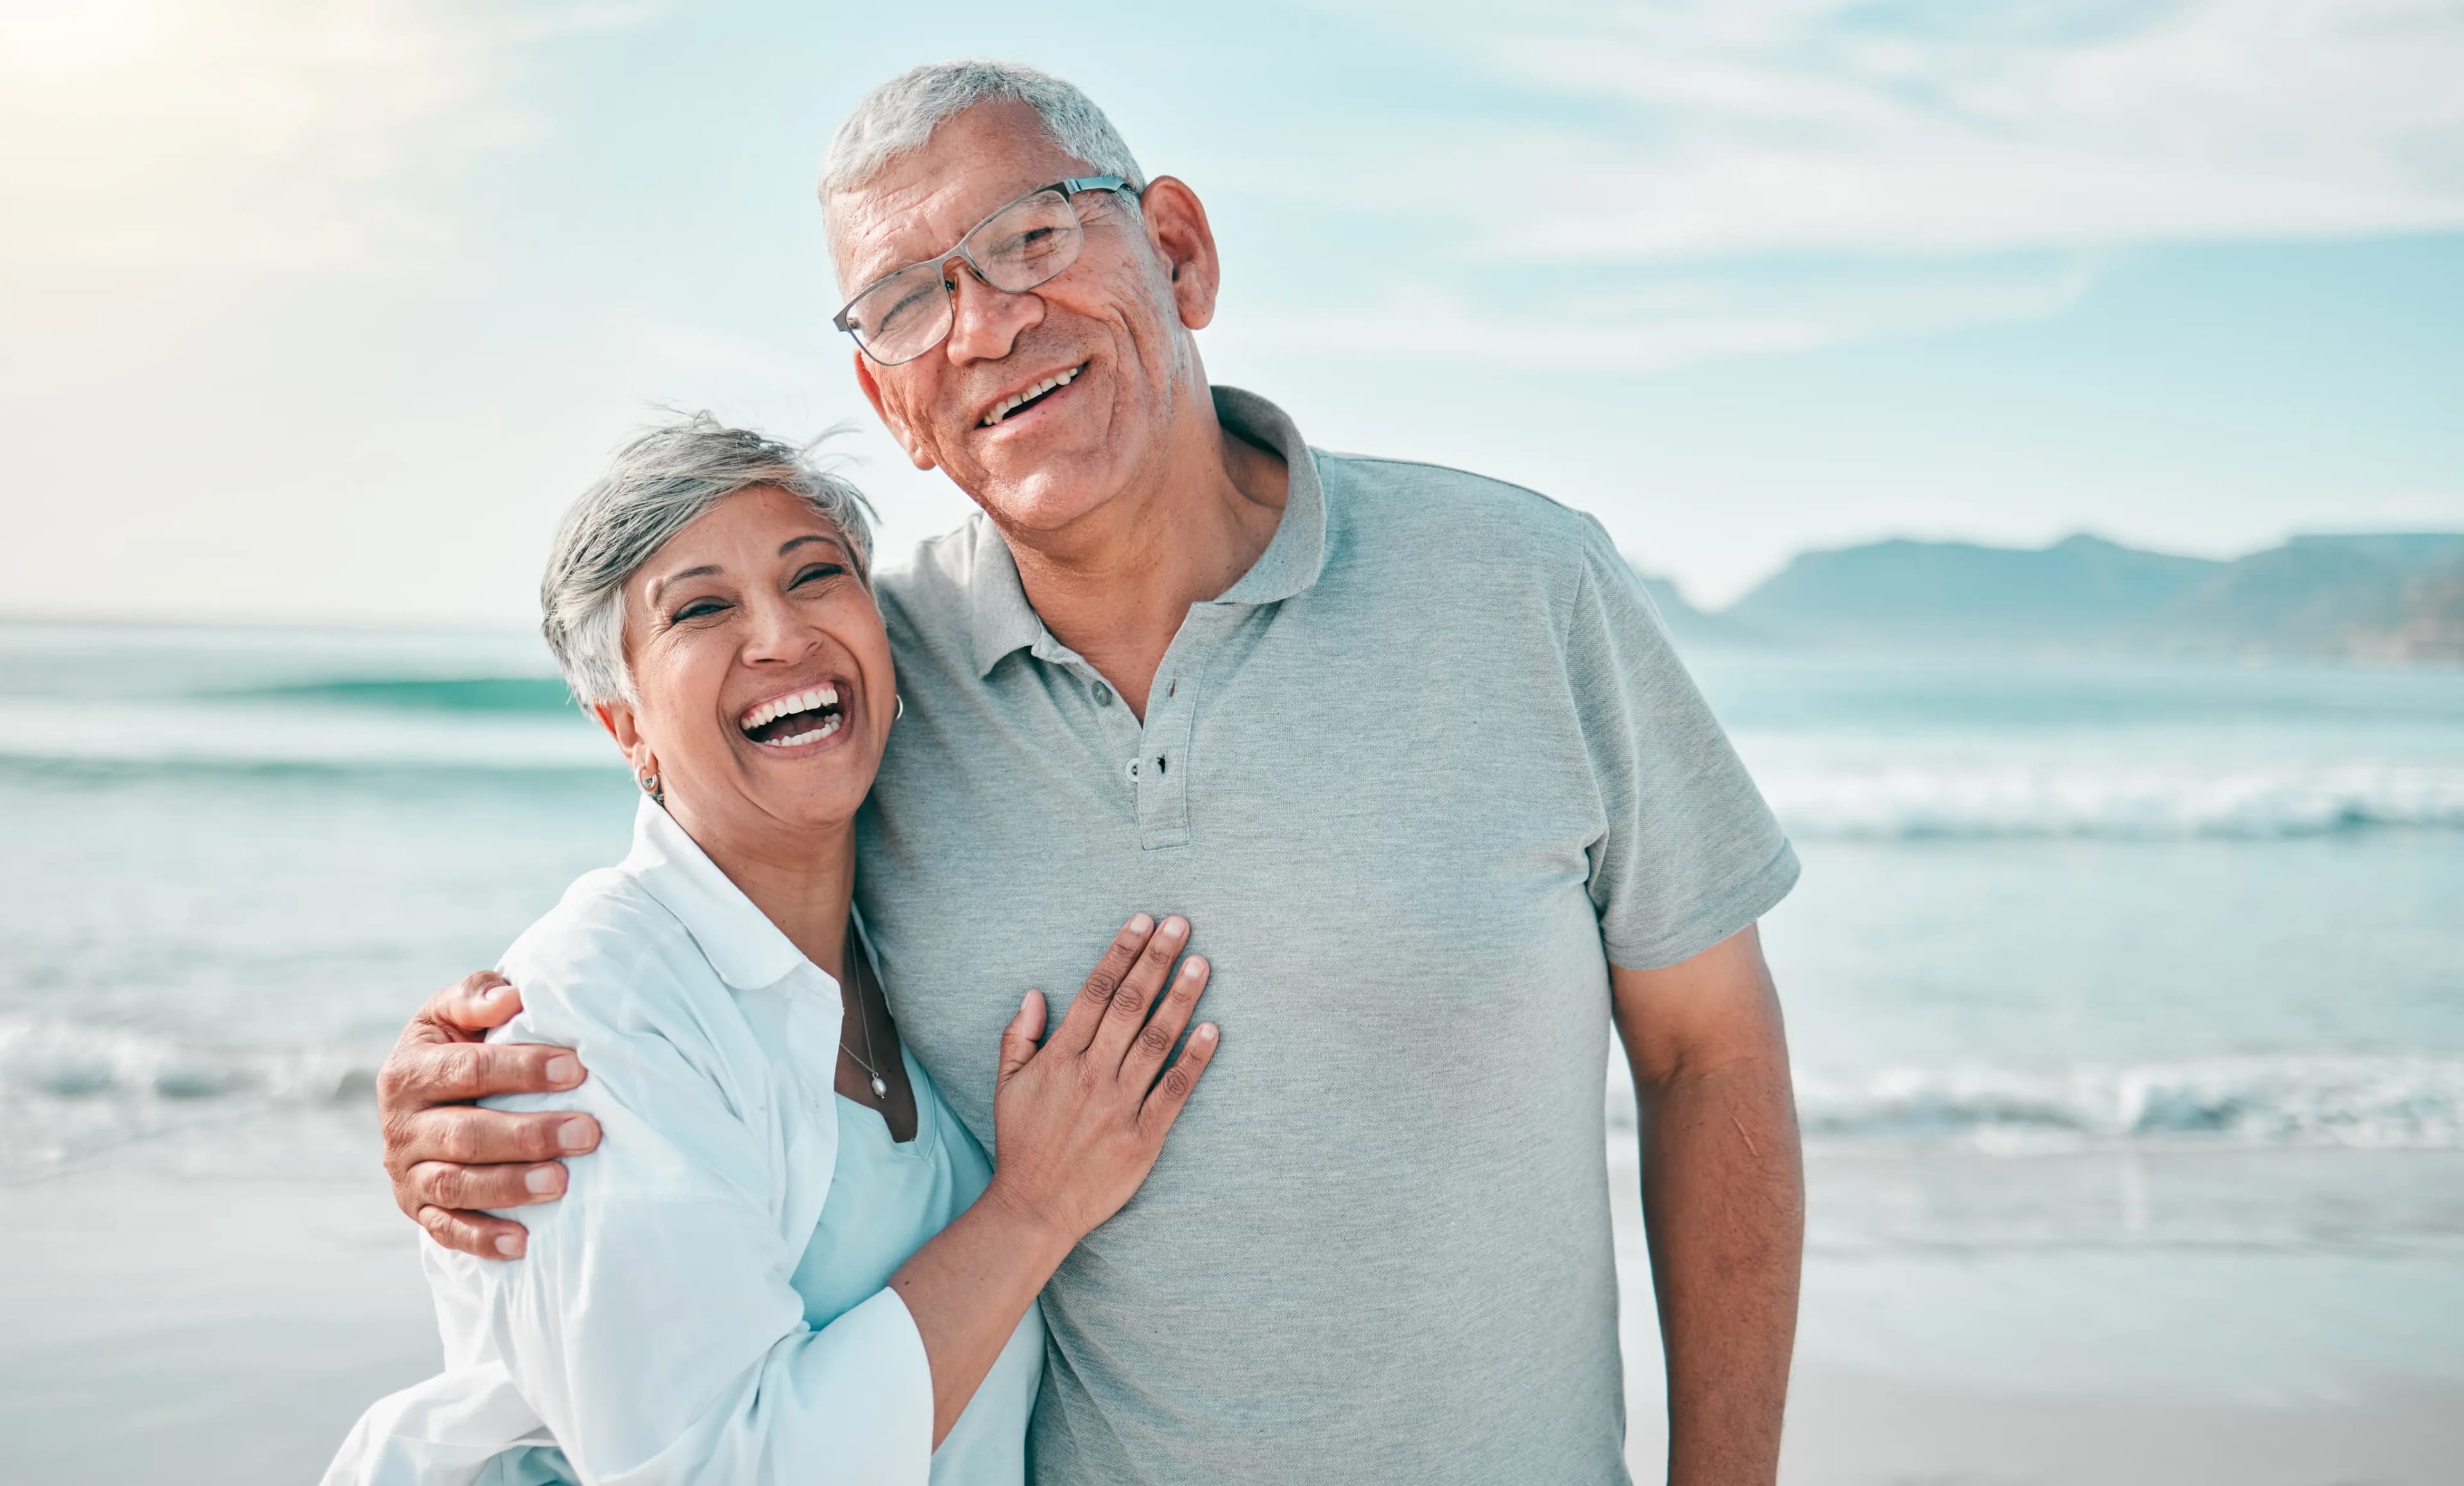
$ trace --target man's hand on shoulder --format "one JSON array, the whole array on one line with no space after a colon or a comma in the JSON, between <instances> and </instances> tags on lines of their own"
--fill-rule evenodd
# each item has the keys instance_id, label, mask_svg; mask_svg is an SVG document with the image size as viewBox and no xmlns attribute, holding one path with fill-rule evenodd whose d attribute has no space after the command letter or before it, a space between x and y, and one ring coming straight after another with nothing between
<instances>
[{"instance_id":1,"label":"man's hand on shoulder","mask_svg":"<svg viewBox=\"0 0 2464 1486\"><path fill-rule=\"evenodd\" d=\"M554 1111L522 1113L477 1108L473 1102L487 1096L561 1091L579 1085L587 1075L571 1049L484 1041L487 1031L503 1025L522 1010L520 994L493 971L476 972L431 996L409 1022L377 1077L377 1088L386 1167L398 1206L446 1247L484 1257L518 1257L524 1251L526 1229L484 1212L553 1201L566 1191L566 1173L559 1158L590 1151L600 1141L598 1122L586 1115Z\"/></svg>"}]
</instances>

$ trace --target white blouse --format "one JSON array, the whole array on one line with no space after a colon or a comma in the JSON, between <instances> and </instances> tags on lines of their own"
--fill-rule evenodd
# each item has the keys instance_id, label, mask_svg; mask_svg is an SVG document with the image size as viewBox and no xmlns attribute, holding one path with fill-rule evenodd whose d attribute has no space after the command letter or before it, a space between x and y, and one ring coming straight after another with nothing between
<instances>
[{"instance_id":1,"label":"white blouse","mask_svg":"<svg viewBox=\"0 0 2464 1486\"><path fill-rule=\"evenodd\" d=\"M843 1013L839 984L804 958L664 812L644 799L631 852L620 866L586 875L506 953L501 970L524 995L524 1011L491 1039L573 1046L590 1074L575 1091L488 1101L493 1107L587 1111L603 1125L601 1149L571 1161L567 1195L547 1206L507 1211L531 1230L522 1259L482 1260L421 1241L445 1343L447 1372L380 1402L362 1418L326 1475L326 1486L438 1486L552 1479L570 1472L590 1482L927 1483L933 1476L934 1401L927 1353L903 1300L884 1287L816 1326L796 1280L828 1257L809 1254L837 1167L841 1132L834 1085ZM970 1457L1009 1456L1003 1477L1023 1471L1024 1423L1041 1365L1042 1319L1033 1306L967 1413L1017 1441L975 1440Z\"/></svg>"}]
</instances>

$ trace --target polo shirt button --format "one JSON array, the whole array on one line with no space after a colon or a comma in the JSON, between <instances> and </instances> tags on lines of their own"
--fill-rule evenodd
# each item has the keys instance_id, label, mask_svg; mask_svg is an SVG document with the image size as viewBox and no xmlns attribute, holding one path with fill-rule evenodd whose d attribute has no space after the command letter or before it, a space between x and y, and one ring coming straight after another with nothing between
<instances>
[{"instance_id":1,"label":"polo shirt button","mask_svg":"<svg viewBox=\"0 0 2464 1486\"><path fill-rule=\"evenodd\" d=\"M1133 758L1126 763L1125 768L1126 776L1134 783L1138 777L1139 770L1139 759Z\"/></svg>"},{"instance_id":2,"label":"polo shirt button","mask_svg":"<svg viewBox=\"0 0 2464 1486\"><path fill-rule=\"evenodd\" d=\"M1113 700L1113 694L1109 686L1098 681L1093 688L1093 697L1099 707L1110 706Z\"/></svg>"}]
</instances>

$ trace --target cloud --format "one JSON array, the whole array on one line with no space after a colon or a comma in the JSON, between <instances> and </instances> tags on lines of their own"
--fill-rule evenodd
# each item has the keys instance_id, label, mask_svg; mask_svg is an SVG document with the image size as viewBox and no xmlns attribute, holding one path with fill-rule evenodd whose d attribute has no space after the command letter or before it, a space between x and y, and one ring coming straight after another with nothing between
<instances>
[{"instance_id":1,"label":"cloud","mask_svg":"<svg viewBox=\"0 0 2464 1486\"><path fill-rule=\"evenodd\" d=\"M517 50L546 36L629 23L638 10L569 5L486 10L443 0L228 0L209 6L168 0L84 0L0 9L0 189L11 215L0 260L13 267L69 273L363 270L417 260L454 233L442 195L473 158L532 140L542 126L506 85Z\"/></svg>"},{"instance_id":2,"label":"cloud","mask_svg":"<svg viewBox=\"0 0 2464 1486\"><path fill-rule=\"evenodd\" d=\"M1589 107L1489 111L1485 172L1525 186L1481 233L1480 250L1502 258L1678 258L1779 251L1967 252L2189 240L2355 234L2464 228L2464 10L2439 0L2213 0L2182 6L2087 0L2011 6L1837 0L1726 0L1533 14L1512 26L1458 34L1490 74L1539 98L1579 98Z\"/></svg>"},{"instance_id":3,"label":"cloud","mask_svg":"<svg viewBox=\"0 0 2464 1486\"><path fill-rule=\"evenodd\" d=\"M2301 239L2464 229L2464 11L2447 0L1660 0L1606 7L1585 0L1530 0L1511 11L1436 0L1318 0L1354 33L1410 38L1359 84L1305 98L1268 157L1282 174L1241 184L1280 198L1289 255L1317 265L1278 282L1270 334L1317 352L1477 356L1492 365L1641 369L2059 316L2088 295L2112 251L2141 244Z\"/></svg>"},{"instance_id":4,"label":"cloud","mask_svg":"<svg viewBox=\"0 0 2464 1486\"><path fill-rule=\"evenodd\" d=\"M1808 351L1852 341L2044 318L2072 307L2091 290L2100 265L2090 255L2067 255L2047 264L1862 263L1826 273L1760 267L1749 272L1629 273L1611 282L1590 273L1572 285L1537 286L1523 281L1484 295L1476 286L1423 277L1397 287L1368 306L1250 311L1240 323L1214 333L1265 350L1359 357L1466 358L1490 366L1651 371L1724 357Z\"/></svg>"}]
</instances>

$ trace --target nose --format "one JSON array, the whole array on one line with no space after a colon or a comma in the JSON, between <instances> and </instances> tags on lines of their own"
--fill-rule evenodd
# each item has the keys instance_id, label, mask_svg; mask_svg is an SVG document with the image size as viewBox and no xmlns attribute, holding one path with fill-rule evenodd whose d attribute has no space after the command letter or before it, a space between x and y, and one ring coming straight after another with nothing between
<instances>
[{"instance_id":1,"label":"nose","mask_svg":"<svg viewBox=\"0 0 2464 1486\"><path fill-rule=\"evenodd\" d=\"M1042 321L1045 302L1031 291L1015 294L998 290L981 281L964 263L957 264L952 306L953 323L943 350L952 361L961 364L978 361L1000 361L1008 355L1022 333Z\"/></svg>"},{"instance_id":2,"label":"nose","mask_svg":"<svg viewBox=\"0 0 2464 1486\"><path fill-rule=\"evenodd\" d=\"M741 654L742 663L753 666L795 665L808 658L821 642L822 632L794 605L779 595L761 595L747 601L749 623Z\"/></svg>"}]
</instances>

